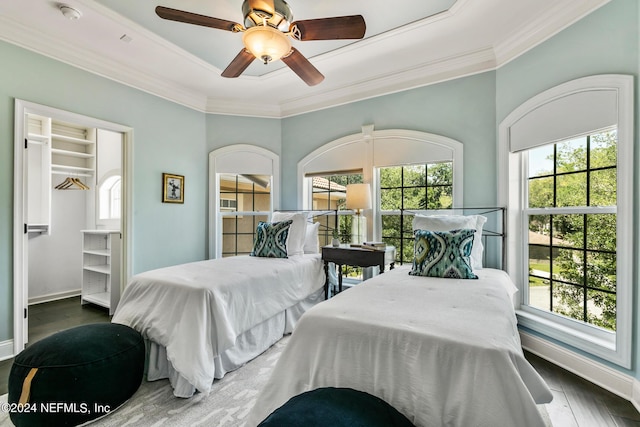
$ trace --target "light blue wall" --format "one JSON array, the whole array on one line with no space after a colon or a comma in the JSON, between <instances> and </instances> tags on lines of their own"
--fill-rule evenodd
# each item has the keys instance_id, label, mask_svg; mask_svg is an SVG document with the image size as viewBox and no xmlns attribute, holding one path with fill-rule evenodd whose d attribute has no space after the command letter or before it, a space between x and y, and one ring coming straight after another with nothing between
<instances>
[{"instance_id":1,"label":"light blue wall","mask_svg":"<svg viewBox=\"0 0 640 427\"><path fill-rule=\"evenodd\" d=\"M134 128L133 190L133 272L205 258L206 248L206 186L207 156L205 115L9 44L0 42L0 198L0 342L11 339L13 334L12 258L13 208L13 161L14 99L17 98L128 126ZM161 203L161 176L163 172L185 175L185 201L183 205Z\"/></svg>"},{"instance_id":2,"label":"light blue wall","mask_svg":"<svg viewBox=\"0 0 640 427\"><path fill-rule=\"evenodd\" d=\"M335 139L360 132L363 125L374 124L375 130L394 129L409 129L437 134L458 140L464 144L464 203L468 206L493 206L496 202L496 179L495 72L488 72L477 75L407 91L284 119L282 126L282 199L285 203L284 208L293 209L297 207L297 163L315 149Z\"/></svg>"},{"instance_id":3,"label":"light blue wall","mask_svg":"<svg viewBox=\"0 0 640 427\"><path fill-rule=\"evenodd\" d=\"M281 127L281 120L275 119L258 118L211 114L206 117L207 131L207 152L229 145L238 144L249 144L259 146L280 155Z\"/></svg>"},{"instance_id":4,"label":"light blue wall","mask_svg":"<svg viewBox=\"0 0 640 427\"><path fill-rule=\"evenodd\" d=\"M640 41L640 12L637 0L614 0L525 54L499 69L496 74L496 101L498 125L508 114L528 99L539 93L564 82L589 75L615 73L635 75L636 93L636 117L638 117L638 85ZM624 372L639 376L637 344L640 340L640 330L637 309L640 305L638 282L638 271L636 267L634 294L634 336L633 370ZM638 122L636 118L635 141L635 175L634 180L637 194L640 147L638 145ZM636 260L638 258L638 201L636 197L634 209L636 219L634 228Z\"/></svg>"},{"instance_id":5,"label":"light blue wall","mask_svg":"<svg viewBox=\"0 0 640 427\"><path fill-rule=\"evenodd\" d=\"M617 73L638 75L638 0L614 0L535 48L497 70L497 89L496 93L497 119L499 123L513 110L525 101L543 91L561 83L581 77L597 74Z\"/></svg>"}]
</instances>

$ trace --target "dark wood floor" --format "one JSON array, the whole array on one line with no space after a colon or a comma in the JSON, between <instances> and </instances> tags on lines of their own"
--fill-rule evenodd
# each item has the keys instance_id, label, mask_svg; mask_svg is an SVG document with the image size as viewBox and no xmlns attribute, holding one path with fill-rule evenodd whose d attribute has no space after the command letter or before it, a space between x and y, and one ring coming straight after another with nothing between
<instances>
[{"instance_id":1,"label":"dark wood floor","mask_svg":"<svg viewBox=\"0 0 640 427\"><path fill-rule=\"evenodd\" d=\"M27 346L52 334L72 327L91 323L108 322L112 319L108 314L108 310L91 304L81 305L79 296L56 301L29 306L29 342ZM0 362L0 395L8 393L8 377L13 359L10 359Z\"/></svg>"},{"instance_id":2,"label":"dark wood floor","mask_svg":"<svg viewBox=\"0 0 640 427\"><path fill-rule=\"evenodd\" d=\"M640 427L640 414L631 403L541 358L525 351L525 356L545 380L552 391L554 398L552 402L545 406L555 427Z\"/></svg>"},{"instance_id":3,"label":"dark wood floor","mask_svg":"<svg viewBox=\"0 0 640 427\"><path fill-rule=\"evenodd\" d=\"M546 381L554 395L554 400L546 406L554 427L640 427L640 415L631 403L541 358L529 353L525 353L527 358ZM79 298L69 298L69 299L36 305L30 307L29 341L32 343L58 331L83 324L111 321L106 309L90 305L81 306ZM7 393L7 380L12 360L0 362L0 395Z\"/></svg>"}]
</instances>

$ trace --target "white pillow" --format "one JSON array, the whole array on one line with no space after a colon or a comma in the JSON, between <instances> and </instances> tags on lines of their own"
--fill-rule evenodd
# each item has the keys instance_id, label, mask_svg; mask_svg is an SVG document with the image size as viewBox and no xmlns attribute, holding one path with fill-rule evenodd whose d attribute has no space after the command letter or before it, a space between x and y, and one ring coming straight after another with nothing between
<instances>
[{"instance_id":1,"label":"white pillow","mask_svg":"<svg viewBox=\"0 0 640 427\"><path fill-rule=\"evenodd\" d=\"M314 254L319 253L319 229L320 223L317 222L313 223L307 223L306 234L303 248L304 254Z\"/></svg>"},{"instance_id":2,"label":"white pillow","mask_svg":"<svg viewBox=\"0 0 640 427\"><path fill-rule=\"evenodd\" d=\"M475 229L473 244L470 258L471 262L471 266L473 270L483 269L482 261L483 249L482 237L483 225L488 219L481 215L471 215L467 216L461 215L433 215L429 216L416 214L414 217L412 226L413 231L419 229L433 231L449 231L457 229Z\"/></svg>"},{"instance_id":3,"label":"white pillow","mask_svg":"<svg viewBox=\"0 0 640 427\"><path fill-rule=\"evenodd\" d=\"M272 222L277 222L291 220L293 221L289 230L289 234L287 240L287 256L300 255L304 253L303 248L305 239L307 224L307 220L308 214L305 212L274 212L271 219Z\"/></svg>"}]
</instances>

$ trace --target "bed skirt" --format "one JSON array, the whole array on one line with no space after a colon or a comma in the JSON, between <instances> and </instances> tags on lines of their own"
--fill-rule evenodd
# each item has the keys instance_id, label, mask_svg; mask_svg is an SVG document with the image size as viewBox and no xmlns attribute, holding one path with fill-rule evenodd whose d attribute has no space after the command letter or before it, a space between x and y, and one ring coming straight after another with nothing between
<instances>
[{"instance_id":1,"label":"bed skirt","mask_svg":"<svg viewBox=\"0 0 640 427\"><path fill-rule=\"evenodd\" d=\"M239 368L262 353L278 341L286 334L290 334L305 311L324 300L324 290L321 288L297 304L255 326L237 337L235 346L228 349L221 354L214 357L215 373L214 377L220 379L227 373ZM190 398L195 392L196 388L174 369L166 354L166 347L146 339L147 348L146 365L146 377L148 381L153 381L168 378L173 388L175 397Z\"/></svg>"}]
</instances>

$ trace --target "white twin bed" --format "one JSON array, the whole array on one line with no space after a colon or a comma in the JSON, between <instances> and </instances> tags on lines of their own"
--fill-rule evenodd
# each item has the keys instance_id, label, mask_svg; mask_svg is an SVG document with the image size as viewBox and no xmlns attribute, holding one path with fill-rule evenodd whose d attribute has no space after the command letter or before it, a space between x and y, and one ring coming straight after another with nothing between
<instances>
[{"instance_id":1,"label":"white twin bed","mask_svg":"<svg viewBox=\"0 0 640 427\"><path fill-rule=\"evenodd\" d=\"M260 354L292 330L300 317L306 310L324 299L325 274L318 248L317 226L307 225L307 213L301 214L280 214L280 219L292 218L291 234L287 239L288 251L286 259L257 256L239 256L201 261L148 271L134 276L127 285L111 322L127 325L140 332L148 342L148 366L147 379L151 381L168 377L177 397L191 397L196 390L208 394L215 378L222 378L226 372L236 369Z\"/></svg>"},{"instance_id":2,"label":"white twin bed","mask_svg":"<svg viewBox=\"0 0 640 427\"><path fill-rule=\"evenodd\" d=\"M386 272L362 283L309 310L301 319L247 420L246 426L255 426L293 397L314 389L329 387L354 389L381 398L405 416L417 427L494 427L499 426L542 427L546 423L536 405L552 401L552 394L544 381L523 356L512 300L517 289L505 271L483 267L483 228L487 218L481 215L415 215L413 222L415 250L413 263ZM486 234L503 237L502 232Z\"/></svg>"},{"instance_id":3,"label":"white twin bed","mask_svg":"<svg viewBox=\"0 0 640 427\"><path fill-rule=\"evenodd\" d=\"M147 379L170 378L176 397L190 397L197 390L208 393L215 378L219 378L257 356L292 330L296 322L305 310L323 299L324 273L319 253L279 259L242 256L203 261L159 269L136 275L128 285L111 322L127 325L137 330L151 343Z\"/></svg>"},{"instance_id":4,"label":"white twin bed","mask_svg":"<svg viewBox=\"0 0 640 427\"><path fill-rule=\"evenodd\" d=\"M467 280L409 276L409 266L401 266L364 282L309 310L301 319L247 420L246 426L255 426L291 398L304 392L324 387L352 388L381 398L400 412L418 427L461 426L491 427L502 426L538 427L546 426L536 404L549 402L553 397L543 380L523 356L511 299L515 288L505 272L493 269L481 269L476 280Z\"/></svg>"}]
</instances>

